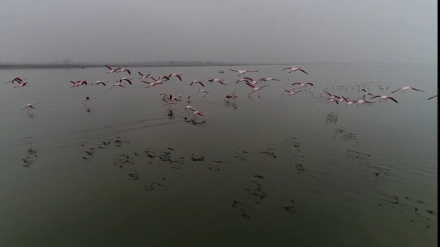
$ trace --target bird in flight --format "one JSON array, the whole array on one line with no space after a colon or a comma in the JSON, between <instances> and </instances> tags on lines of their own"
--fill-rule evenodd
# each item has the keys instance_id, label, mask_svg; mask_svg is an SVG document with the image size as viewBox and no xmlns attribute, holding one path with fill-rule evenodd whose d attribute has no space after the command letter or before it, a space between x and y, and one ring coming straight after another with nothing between
<instances>
[{"instance_id":1,"label":"bird in flight","mask_svg":"<svg viewBox=\"0 0 440 247\"><path fill-rule=\"evenodd\" d=\"M289 70L288 74L289 73L291 73L295 71L300 71L308 75L310 75L303 69L301 68L303 67L288 67L281 70Z\"/></svg>"},{"instance_id":2,"label":"bird in flight","mask_svg":"<svg viewBox=\"0 0 440 247\"><path fill-rule=\"evenodd\" d=\"M392 93L394 93L400 90L402 93L408 90L412 90L416 91L425 92L425 91L420 90L413 87L407 86L403 86L405 87L402 87L396 90L391 92Z\"/></svg>"},{"instance_id":3,"label":"bird in flight","mask_svg":"<svg viewBox=\"0 0 440 247\"><path fill-rule=\"evenodd\" d=\"M260 70L242 70L228 69L231 71L236 72L238 73L237 77L246 73L251 72L257 72Z\"/></svg>"}]
</instances>

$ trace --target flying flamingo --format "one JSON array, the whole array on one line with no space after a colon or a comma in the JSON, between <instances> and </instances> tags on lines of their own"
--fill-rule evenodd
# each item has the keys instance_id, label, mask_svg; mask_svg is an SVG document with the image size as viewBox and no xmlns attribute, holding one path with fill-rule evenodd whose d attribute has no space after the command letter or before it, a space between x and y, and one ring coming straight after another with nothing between
<instances>
[{"instance_id":1,"label":"flying flamingo","mask_svg":"<svg viewBox=\"0 0 440 247\"><path fill-rule=\"evenodd\" d=\"M391 92L392 93L394 93L400 90L401 90L402 93L408 90L413 90L422 92L426 92L412 87L406 86L405 86L403 87Z\"/></svg>"},{"instance_id":2,"label":"flying flamingo","mask_svg":"<svg viewBox=\"0 0 440 247\"><path fill-rule=\"evenodd\" d=\"M236 93L227 93L224 98L225 101L228 101L232 99L238 98L239 97L234 94Z\"/></svg>"},{"instance_id":3,"label":"flying flamingo","mask_svg":"<svg viewBox=\"0 0 440 247\"><path fill-rule=\"evenodd\" d=\"M154 86L158 84L159 83L153 82L142 81L142 82L147 83L148 86L144 88L148 88L147 89Z\"/></svg>"},{"instance_id":4,"label":"flying flamingo","mask_svg":"<svg viewBox=\"0 0 440 247\"><path fill-rule=\"evenodd\" d=\"M98 80L97 82L93 83L91 83L91 86L96 85L102 84L103 86L107 86L106 85L104 81L100 81ZM106 82L108 82L107 80Z\"/></svg>"},{"instance_id":5,"label":"flying flamingo","mask_svg":"<svg viewBox=\"0 0 440 247\"><path fill-rule=\"evenodd\" d=\"M25 81L21 82L18 82L19 85L13 88L16 88L28 86L32 86L33 85L28 85L28 82L23 82Z\"/></svg>"},{"instance_id":6,"label":"flying flamingo","mask_svg":"<svg viewBox=\"0 0 440 247\"><path fill-rule=\"evenodd\" d=\"M28 104L23 108L21 110L27 109L28 112L28 114L30 109L35 109L35 106L40 104L42 103L30 103Z\"/></svg>"},{"instance_id":7,"label":"flying flamingo","mask_svg":"<svg viewBox=\"0 0 440 247\"><path fill-rule=\"evenodd\" d=\"M121 87L125 88L124 83L121 79L120 81L119 81L111 87L108 89L111 89L115 87Z\"/></svg>"},{"instance_id":8,"label":"flying flamingo","mask_svg":"<svg viewBox=\"0 0 440 247\"><path fill-rule=\"evenodd\" d=\"M123 77L118 80L120 82L125 81L129 83L131 86L132 84L131 80L133 80L133 78L129 78Z\"/></svg>"},{"instance_id":9,"label":"flying flamingo","mask_svg":"<svg viewBox=\"0 0 440 247\"><path fill-rule=\"evenodd\" d=\"M389 87L383 88L382 85L379 84L379 88L383 91L385 91L389 89Z\"/></svg>"},{"instance_id":10,"label":"flying flamingo","mask_svg":"<svg viewBox=\"0 0 440 247\"><path fill-rule=\"evenodd\" d=\"M223 85L228 85L226 84L225 84L223 79L212 79L208 80L210 83L215 82L217 82Z\"/></svg>"},{"instance_id":11,"label":"flying flamingo","mask_svg":"<svg viewBox=\"0 0 440 247\"><path fill-rule=\"evenodd\" d=\"M228 69L231 71L236 72L238 73L237 77L239 77L239 76L249 72L257 72L260 70L242 70Z\"/></svg>"},{"instance_id":12,"label":"flying flamingo","mask_svg":"<svg viewBox=\"0 0 440 247\"><path fill-rule=\"evenodd\" d=\"M236 83L243 82L248 82L248 80L244 78L237 80Z\"/></svg>"},{"instance_id":13,"label":"flying flamingo","mask_svg":"<svg viewBox=\"0 0 440 247\"><path fill-rule=\"evenodd\" d=\"M368 95L373 96L373 94L369 93L364 89L359 90L364 92L363 95L363 99L365 99L365 96Z\"/></svg>"},{"instance_id":14,"label":"flying flamingo","mask_svg":"<svg viewBox=\"0 0 440 247\"><path fill-rule=\"evenodd\" d=\"M74 81L70 81L73 85L69 88L78 87L83 85L87 85L87 81L83 80L79 80L75 82Z\"/></svg>"},{"instance_id":15,"label":"flying flamingo","mask_svg":"<svg viewBox=\"0 0 440 247\"><path fill-rule=\"evenodd\" d=\"M328 92L325 92L331 97L328 99L336 99L334 98L338 99L341 97L332 94Z\"/></svg>"},{"instance_id":16,"label":"flying flamingo","mask_svg":"<svg viewBox=\"0 0 440 247\"><path fill-rule=\"evenodd\" d=\"M174 74L170 74L168 77L168 79L174 76L175 77L176 77L181 81L182 81L182 77L181 79L182 74L178 74L172 73Z\"/></svg>"},{"instance_id":17,"label":"flying flamingo","mask_svg":"<svg viewBox=\"0 0 440 247\"><path fill-rule=\"evenodd\" d=\"M155 81L155 84L163 84L164 81L161 79L154 79L152 76L151 79Z\"/></svg>"},{"instance_id":18,"label":"flying flamingo","mask_svg":"<svg viewBox=\"0 0 440 247\"><path fill-rule=\"evenodd\" d=\"M105 74L111 73L115 73L119 71L121 69L119 68L113 68L106 65L104 66L106 67L110 70Z\"/></svg>"},{"instance_id":19,"label":"flying flamingo","mask_svg":"<svg viewBox=\"0 0 440 247\"><path fill-rule=\"evenodd\" d=\"M192 111L192 115L195 117L199 116L203 116L204 118L203 111L199 111L195 110L190 106L188 106L184 108L186 109L184 110L188 110Z\"/></svg>"},{"instance_id":20,"label":"flying flamingo","mask_svg":"<svg viewBox=\"0 0 440 247\"><path fill-rule=\"evenodd\" d=\"M357 107L358 106L362 104L369 104L374 103L376 102L372 102L366 101L362 99L360 100L358 100L354 103L357 103Z\"/></svg>"},{"instance_id":21,"label":"flying flamingo","mask_svg":"<svg viewBox=\"0 0 440 247\"><path fill-rule=\"evenodd\" d=\"M314 84L307 82L308 83L298 82L294 82L296 83L292 83L292 85L299 85L299 88L306 87L304 86L309 85L313 86Z\"/></svg>"},{"instance_id":22,"label":"flying flamingo","mask_svg":"<svg viewBox=\"0 0 440 247\"><path fill-rule=\"evenodd\" d=\"M122 69L121 68L119 72L126 72L131 75L131 71L129 69L123 68Z\"/></svg>"},{"instance_id":23,"label":"flying flamingo","mask_svg":"<svg viewBox=\"0 0 440 247\"><path fill-rule=\"evenodd\" d=\"M7 83L12 82L10 83L18 82L18 83L22 82L27 79L29 78L25 78L23 79L19 77L16 77L14 78L13 79L6 82L4 83Z\"/></svg>"},{"instance_id":24,"label":"flying flamingo","mask_svg":"<svg viewBox=\"0 0 440 247\"><path fill-rule=\"evenodd\" d=\"M376 95L378 96L371 97L371 99L375 98L380 97L379 103L380 102L384 100L388 100L389 99L395 102L395 103L399 103L398 102L394 97L383 95Z\"/></svg>"},{"instance_id":25,"label":"flying flamingo","mask_svg":"<svg viewBox=\"0 0 440 247\"><path fill-rule=\"evenodd\" d=\"M194 84L195 83L197 83L204 87L203 81L197 80L193 81L190 83L190 86Z\"/></svg>"},{"instance_id":26,"label":"flying flamingo","mask_svg":"<svg viewBox=\"0 0 440 247\"><path fill-rule=\"evenodd\" d=\"M258 92L259 95L260 93L260 92L263 88L268 86L269 85L264 85L260 87L258 87L249 83L250 82L246 82L246 85L250 86L253 89L250 93L249 91L249 96L253 93Z\"/></svg>"},{"instance_id":27,"label":"flying flamingo","mask_svg":"<svg viewBox=\"0 0 440 247\"><path fill-rule=\"evenodd\" d=\"M427 99L428 100L432 99L438 96L439 95L434 95L436 96L433 96Z\"/></svg>"},{"instance_id":28,"label":"flying flamingo","mask_svg":"<svg viewBox=\"0 0 440 247\"><path fill-rule=\"evenodd\" d=\"M346 107L355 103L355 101L353 101L348 98L346 98L342 96L343 99L347 102Z\"/></svg>"},{"instance_id":29,"label":"flying flamingo","mask_svg":"<svg viewBox=\"0 0 440 247\"><path fill-rule=\"evenodd\" d=\"M286 90L288 89L283 89L283 92L286 92L290 95L288 96L294 95L302 91L295 91L292 89Z\"/></svg>"},{"instance_id":30,"label":"flying flamingo","mask_svg":"<svg viewBox=\"0 0 440 247\"><path fill-rule=\"evenodd\" d=\"M262 78L256 81L260 82L261 80L261 82L276 81L281 81L278 79L272 78L268 77L270 78Z\"/></svg>"},{"instance_id":31,"label":"flying flamingo","mask_svg":"<svg viewBox=\"0 0 440 247\"><path fill-rule=\"evenodd\" d=\"M152 79L156 81L165 79L165 80L169 81L167 80L171 80L170 79L168 76L164 75L163 76L159 76L157 80L153 77L151 77Z\"/></svg>"},{"instance_id":32,"label":"flying flamingo","mask_svg":"<svg viewBox=\"0 0 440 247\"><path fill-rule=\"evenodd\" d=\"M308 74L304 69L303 71L302 67L288 67L281 70L289 70L288 74L289 73L296 71L300 71L308 75Z\"/></svg>"},{"instance_id":33,"label":"flying flamingo","mask_svg":"<svg viewBox=\"0 0 440 247\"><path fill-rule=\"evenodd\" d=\"M336 102L334 103L339 104L338 99L340 98L328 98L327 100L327 104L331 102Z\"/></svg>"},{"instance_id":34,"label":"flying flamingo","mask_svg":"<svg viewBox=\"0 0 440 247\"><path fill-rule=\"evenodd\" d=\"M257 84L258 82L258 81L253 79L249 77L244 77L245 80L248 80L246 81L253 85Z\"/></svg>"},{"instance_id":35,"label":"flying flamingo","mask_svg":"<svg viewBox=\"0 0 440 247\"><path fill-rule=\"evenodd\" d=\"M178 97L172 96L170 93L169 98L171 101L181 101L182 97L182 95L178 95Z\"/></svg>"},{"instance_id":36,"label":"flying flamingo","mask_svg":"<svg viewBox=\"0 0 440 247\"><path fill-rule=\"evenodd\" d=\"M197 93L195 94L202 93L203 95L203 97L206 101L206 94L210 93L209 92L208 90L199 89Z\"/></svg>"},{"instance_id":37,"label":"flying flamingo","mask_svg":"<svg viewBox=\"0 0 440 247\"><path fill-rule=\"evenodd\" d=\"M137 73L142 77L138 78L139 79L145 79L149 78L150 74L145 75L140 72Z\"/></svg>"}]
</instances>

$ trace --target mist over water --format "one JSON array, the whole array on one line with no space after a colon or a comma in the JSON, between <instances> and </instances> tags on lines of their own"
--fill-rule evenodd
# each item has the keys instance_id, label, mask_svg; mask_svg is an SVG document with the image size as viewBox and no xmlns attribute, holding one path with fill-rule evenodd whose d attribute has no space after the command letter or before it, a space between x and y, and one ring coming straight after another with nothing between
<instances>
[{"instance_id":1,"label":"mist over water","mask_svg":"<svg viewBox=\"0 0 440 247\"><path fill-rule=\"evenodd\" d=\"M437 98L426 100L437 93L437 69L435 65L371 64L323 64L302 66L308 73L282 71L284 66L131 68L132 74L106 74L107 68L65 69L18 69L1 71L3 82L18 76L28 79L31 87L15 88L12 83L0 85L0 126L2 133L0 144L1 169L0 178L0 246L119 246L123 245L204 246L273 246L435 246L437 242ZM326 102L327 94L318 95L325 86L330 93L356 99L363 97L357 88L350 84L371 81L367 89L373 94L393 95L399 103L374 101L372 105L350 106ZM249 88L230 69L258 69L245 75L253 78L270 77L282 80L256 84L269 86L248 98ZM137 71L155 76L182 73L183 82L174 77L169 82L147 89L138 77ZM314 83L313 87L291 96L282 92L297 81ZM195 123L184 119L189 116L183 109L188 104L205 113ZM165 107L159 93L182 95L182 102ZM107 85L71 87L70 80L109 81ZM133 85L108 89L122 76L134 78ZM427 92L412 91L389 93L403 86L412 86ZM41 104L28 112L20 109L30 102ZM239 97L226 103L223 97L230 91ZM207 82L213 78L224 79L225 85ZM205 87L189 83L194 80L203 80ZM209 90L205 97L197 89ZM381 92L379 84L390 89ZM83 105L86 96L92 99ZM345 84L346 90L335 86ZM190 94L191 103L185 102Z\"/></svg>"}]
</instances>

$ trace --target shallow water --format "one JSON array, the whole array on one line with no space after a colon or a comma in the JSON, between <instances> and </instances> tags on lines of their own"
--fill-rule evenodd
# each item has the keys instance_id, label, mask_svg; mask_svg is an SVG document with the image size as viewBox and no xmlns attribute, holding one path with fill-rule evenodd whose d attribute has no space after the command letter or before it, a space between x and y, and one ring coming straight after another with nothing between
<instances>
[{"instance_id":1,"label":"shallow water","mask_svg":"<svg viewBox=\"0 0 440 247\"><path fill-rule=\"evenodd\" d=\"M184 81L175 78L164 84L146 90L136 74L127 77L136 78L134 85L121 88L90 86L71 88L70 80L110 80L112 85L121 75L105 75L106 68L0 70L4 82L17 76L28 78L31 87L15 88L13 84L0 85L1 172L0 177L0 246L183 246L273 246L435 246L437 242L437 99L425 100L437 93L437 70L435 65L362 65L330 64L302 66L311 74L281 72L282 66L254 66L240 68L260 70L246 75L256 79L270 77L281 79L262 90L261 95L248 98L249 87L242 83L236 84L237 76L226 67L131 68L134 73L138 71L156 76L182 72ZM330 92L355 99L360 96L357 89L337 90L331 84L372 81L369 90L374 94L381 93L376 80L389 87L388 92L407 85L422 89L425 93L413 91L393 94L399 102L378 102L370 105L354 106L327 104L324 97L319 97L320 90L328 85ZM190 105L206 114L205 124L194 125L183 120L186 101L166 107L158 96L161 92L193 97ZM282 93L282 89L297 81L313 82L315 87L314 95L306 92L291 96ZM201 85L188 85L191 80L203 80L208 91L205 99L197 91ZM42 102L29 114L20 108L30 102ZM240 97L228 103L222 97L232 90ZM223 78L229 86L207 83L210 78ZM81 103L87 95L93 98L86 107Z\"/></svg>"}]
</instances>

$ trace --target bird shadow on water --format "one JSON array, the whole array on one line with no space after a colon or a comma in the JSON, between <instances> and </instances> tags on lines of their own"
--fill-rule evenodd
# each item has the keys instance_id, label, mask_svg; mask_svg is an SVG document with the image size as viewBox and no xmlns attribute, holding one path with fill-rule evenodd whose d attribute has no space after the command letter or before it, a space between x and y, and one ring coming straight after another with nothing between
<instances>
[{"instance_id":1,"label":"bird shadow on water","mask_svg":"<svg viewBox=\"0 0 440 247\"><path fill-rule=\"evenodd\" d=\"M238 109L238 108L235 102L225 101L225 106L229 108L230 107L232 107L234 109Z\"/></svg>"},{"instance_id":2,"label":"bird shadow on water","mask_svg":"<svg viewBox=\"0 0 440 247\"><path fill-rule=\"evenodd\" d=\"M35 163L35 159L38 158L38 152L35 148L34 150L32 147L27 150L27 152L26 150L27 156L21 160L24 162L23 167L28 168L28 169Z\"/></svg>"},{"instance_id":3,"label":"bird shadow on water","mask_svg":"<svg viewBox=\"0 0 440 247\"><path fill-rule=\"evenodd\" d=\"M420 227L428 229L435 229L436 222L433 225L433 221L436 221L437 215L435 211L431 209L421 208L424 207L425 202L419 199L413 197L407 196L402 196L400 197L396 195L383 192L379 192L380 199L384 202L377 204L383 208L389 210L399 213L408 213L412 212L414 213L410 220L413 223Z\"/></svg>"}]
</instances>

